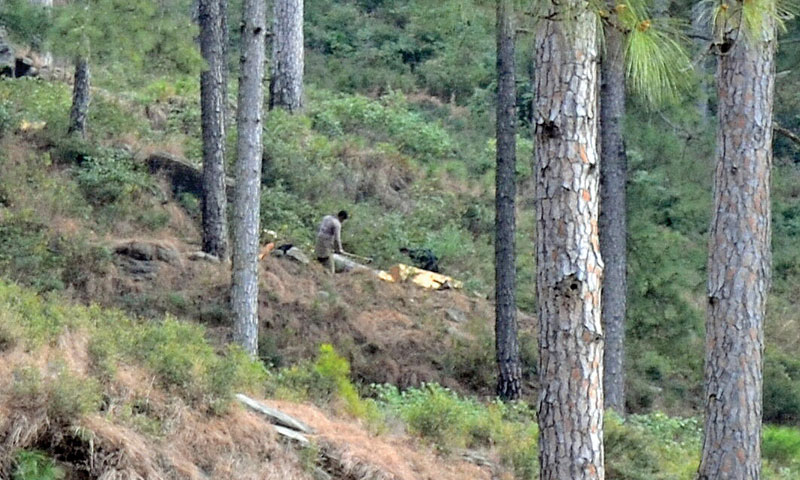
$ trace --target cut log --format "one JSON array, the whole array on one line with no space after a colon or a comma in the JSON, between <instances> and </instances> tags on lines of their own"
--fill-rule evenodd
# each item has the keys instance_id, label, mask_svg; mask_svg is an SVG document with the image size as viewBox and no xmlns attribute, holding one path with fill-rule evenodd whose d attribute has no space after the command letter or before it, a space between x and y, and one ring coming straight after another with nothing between
<instances>
[{"instance_id":1,"label":"cut log","mask_svg":"<svg viewBox=\"0 0 800 480\"><path fill-rule=\"evenodd\" d=\"M280 435L289 439L297 442L303 446L310 446L310 440L304 435L295 430L278 425L274 425L276 432Z\"/></svg>"},{"instance_id":2,"label":"cut log","mask_svg":"<svg viewBox=\"0 0 800 480\"><path fill-rule=\"evenodd\" d=\"M252 410L257 412L267 417L271 423L297 431L308 434L313 434L314 432L308 425L284 413L269 407L243 394L236 394L236 399L243 404Z\"/></svg>"}]
</instances>

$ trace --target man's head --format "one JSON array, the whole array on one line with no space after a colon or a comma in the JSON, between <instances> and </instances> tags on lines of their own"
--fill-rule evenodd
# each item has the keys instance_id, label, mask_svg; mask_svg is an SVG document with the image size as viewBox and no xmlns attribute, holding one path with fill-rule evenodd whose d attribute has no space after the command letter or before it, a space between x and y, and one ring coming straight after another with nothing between
<instances>
[{"instance_id":1,"label":"man's head","mask_svg":"<svg viewBox=\"0 0 800 480\"><path fill-rule=\"evenodd\" d=\"M341 223L342 222L343 222L349 218L348 212L344 210L342 210L338 212L337 217Z\"/></svg>"}]
</instances>

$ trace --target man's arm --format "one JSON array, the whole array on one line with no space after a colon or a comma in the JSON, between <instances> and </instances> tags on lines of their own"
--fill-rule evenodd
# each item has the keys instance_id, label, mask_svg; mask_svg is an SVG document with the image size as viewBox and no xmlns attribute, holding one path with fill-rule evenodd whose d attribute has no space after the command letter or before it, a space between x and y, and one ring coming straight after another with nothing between
<instances>
[{"instance_id":1,"label":"man's arm","mask_svg":"<svg viewBox=\"0 0 800 480\"><path fill-rule=\"evenodd\" d=\"M335 246L336 253L344 254L345 253L342 247L341 238L341 222L337 221L336 220L334 229L335 235L335 242L334 246Z\"/></svg>"}]
</instances>

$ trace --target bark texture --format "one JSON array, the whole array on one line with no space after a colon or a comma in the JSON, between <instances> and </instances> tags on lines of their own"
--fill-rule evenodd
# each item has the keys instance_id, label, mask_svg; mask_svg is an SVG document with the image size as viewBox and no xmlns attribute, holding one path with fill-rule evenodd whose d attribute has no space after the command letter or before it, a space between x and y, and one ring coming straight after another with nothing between
<instances>
[{"instance_id":1,"label":"bark texture","mask_svg":"<svg viewBox=\"0 0 800 480\"><path fill-rule=\"evenodd\" d=\"M278 107L293 112L302 108L304 58L303 11L303 0L274 0L273 50L272 55L272 72L270 82L270 109Z\"/></svg>"},{"instance_id":2,"label":"bark texture","mask_svg":"<svg viewBox=\"0 0 800 480\"><path fill-rule=\"evenodd\" d=\"M605 264L602 297L602 320L605 336L604 361L604 389L605 407L613 409L622 416L625 412L624 364L625 352L625 324L627 299L626 204L627 160L622 133L622 124L625 112L624 34L614 25L605 26L605 48L601 66L600 119L601 153L601 172L599 232L602 258Z\"/></svg>"},{"instance_id":3,"label":"bark texture","mask_svg":"<svg viewBox=\"0 0 800 480\"><path fill-rule=\"evenodd\" d=\"M244 0L241 33L242 40L237 119L238 128L236 176L236 187L234 195L234 239L232 272L231 305L234 316L234 340L253 356L257 351L258 319L257 311L258 299L258 265L257 261L259 232L260 181L262 154L262 134L263 86L265 55L265 25L266 9L264 0Z\"/></svg>"},{"instance_id":4,"label":"bark texture","mask_svg":"<svg viewBox=\"0 0 800 480\"><path fill-rule=\"evenodd\" d=\"M496 179L495 258L496 301L495 310L496 359L499 373L497 389L497 395L504 400L514 400L519 398L521 391L521 371L517 333L515 282L515 207L516 185L515 177L516 159L516 98L514 52L513 0L497 0L497 70L498 78Z\"/></svg>"},{"instance_id":5,"label":"bark texture","mask_svg":"<svg viewBox=\"0 0 800 480\"><path fill-rule=\"evenodd\" d=\"M718 103L717 160L714 178L714 209L710 232L708 294L706 333L704 440L698 478L702 480L759 480L761 473L762 375L763 355L763 325L771 271L771 238L770 173L772 161L772 110L774 87L775 26L768 14L764 14L762 29L758 32L725 32L719 50L717 74Z\"/></svg>"},{"instance_id":6,"label":"bark texture","mask_svg":"<svg viewBox=\"0 0 800 480\"><path fill-rule=\"evenodd\" d=\"M597 144L597 105L598 75L595 15L584 0L567 0L559 3L551 2L539 25L536 37L535 120L536 196L537 234L536 241L540 383L539 406L539 456L542 480L600 480L604 478L603 421L603 340L601 322L601 284L603 267L598 238L599 176Z\"/></svg>"},{"instance_id":7,"label":"bark texture","mask_svg":"<svg viewBox=\"0 0 800 480\"><path fill-rule=\"evenodd\" d=\"M86 138L86 127L90 98L90 70L88 58L81 56L76 59L75 64L72 104L69 119L68 134L78 134L81 138Z\"/></svg>"},{"instance_id":8,"label":"bark texture","mask_svg":"<svg viewBox=\"0 0 800 480\"><path fill-rule=\"evenodd\" d=\"M223 43L223 33L219 0L200 0L198 18L200 29L200 42L201 52L209 67L201 73L201 118L203 137L203 192L202 213L203 235L203 251L222 259L226 258L228 251L227 205L224 162L225 152L225 91L223 82L225 66Z\"/></svg>"},{"instance_id":9,"label":"bark texture","mask_svg":"<svg viewBox=\"0 0 800 480\"><path fill-rule=\"evenodd\" d=\"M232 117L233 114L231 106L228 102L229 70L229 40L230 36L228 18L228 4L227 0L219 0L219 15L221 36L222 60L222 102L225 119L225 130L229 128L233 120Z\"/></svg>"}]
</instances>

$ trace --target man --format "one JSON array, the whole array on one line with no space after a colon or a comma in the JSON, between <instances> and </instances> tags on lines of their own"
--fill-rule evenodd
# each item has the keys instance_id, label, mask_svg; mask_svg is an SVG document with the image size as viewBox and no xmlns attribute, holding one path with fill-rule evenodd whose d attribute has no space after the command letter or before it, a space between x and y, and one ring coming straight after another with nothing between
<instances>
[{"instance_id":1,"label":"man","mask_svg":"<svg viewBox=\"0 0 800 480\"><path fill-rule=\"evenodd\" d=\"M319 262L328 268L331 274L335 273L335 265L333 253L345 255L341 242L341 227L343 222L348 219L348 214L345 210L341 210L336 216L331 215L327 215L323 218L318 230L315 249L315 254Z\"/></svg>"}]
</instances>

